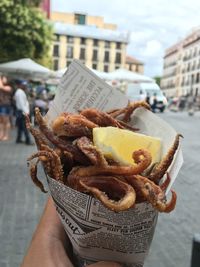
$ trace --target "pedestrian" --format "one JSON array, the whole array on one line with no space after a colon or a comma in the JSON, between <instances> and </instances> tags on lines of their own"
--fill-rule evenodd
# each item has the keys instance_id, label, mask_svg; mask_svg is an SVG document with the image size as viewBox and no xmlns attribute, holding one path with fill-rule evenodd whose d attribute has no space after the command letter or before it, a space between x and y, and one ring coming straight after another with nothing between
<instances>
[{"instance_id":1,"label":"pedestrian","mask_svg":"<svg viewBox=\"0 0 200 267\"><path fill-rule=\"evenodd\" d=\"M148 92L145 99L145 100L150 106L150 96Z\"/></svg>"},{"instance_id":2,"label":"pedestrian","mask_svg":"<svg viewBox=\"0 0 200 267\"><path fill-rule=\"evenodd\" d=\"M16 143L19 144L19 143L23 143L22 137L24 133L25 139L25 144L28 145L32 145L29 132L26 127L25 115L29 115L30 113L30 108L26 93L27 83L26 81L22 80L16 80L16 84L17 88L15 93L14 96L15 103L16 107L16 120L17 132Z\"/></svg>"},{"instance_id":3,"label":"pedestrian","mask_svg":"<svg viewBox=\"0 0 200 267\"><path fill-rule=\"evenodd\" d=\"M68 238L62 225L55 208L52 198L49 198L47 202L46 207L44 211L41 219L34 234L32 241L22 263L21 267L56 267L60 266L70 267L74 267L73 263L72 254L72 249ZM98 262L85 267L120 267L119 263L109 262Z\"/></svg>"},{"instance_id":4,"label":"pedestrian","mask_svg":"<svg viewBox=\"0 0 200 267\"><path fill-rule=\"evenodd\" d=\"M9 84L6 76L0 76L0 141L5 141L9 139L10 130L10 126L11 104L12 88Z\"/></svg>"},{"instance_id":5,"label":"pedestrian","mask_svg":"<svg viewBox=\"0 0 200 267\"><path fill-rule=\"evenodd\" d=\"M34 103L34 107L38 107L40 111L40 112L43 116L47 113L48 109L48 101L47 101L44 99L42 94L38 95L37 95L35 100Z\"/></svg>"},{"instance_id":6,"label":"pedestrian","mask_svg":"<svg viewBox=\"0 0 200 267\"><path fill-rule=\"evenodd\" d=\"M157 103L157 95L155 92L153 96L151 103L152 101L151 108L154 113L155 111L156 113Z\"/></svg>"}]
</instances>

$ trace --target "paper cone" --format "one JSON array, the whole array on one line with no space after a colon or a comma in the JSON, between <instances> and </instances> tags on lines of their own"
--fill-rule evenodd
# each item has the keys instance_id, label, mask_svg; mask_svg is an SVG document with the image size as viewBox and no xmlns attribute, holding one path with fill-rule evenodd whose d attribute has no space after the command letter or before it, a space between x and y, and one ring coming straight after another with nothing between
<instances>
[{"instance_id":1,"label":"paper cone","mask_svg":"<svg viewBox=\"0 0 200 267\"><path fill-rule=\"evenodd\" d=\"M77 266L84 266L90 263L98 261L114 261L119 262L128 267L142 267L150 246L153 236L158 216L158 212L147 202L136 204L135 207L123 212L116 213L107 209L96 199L83 193L78 192L48 177L49 188L65 230L71 241ZM123 107L129 102L124 95L109 86L99 79L79 62L74 60L63 77L54 101L46 117L50 126L53 119L62 112L75 112L87 107L95 107L101 110L106 110ZM173 143L177 133L173 128L153 113L141 108L134 112L131 124L139 128L141 133L161 138L163 140L162 151L162 156L164 156ZM174 181L183 162L180 146L168 171L170 172L171 182L167 190L169 191Z\"/></svg>"}]
</instances>

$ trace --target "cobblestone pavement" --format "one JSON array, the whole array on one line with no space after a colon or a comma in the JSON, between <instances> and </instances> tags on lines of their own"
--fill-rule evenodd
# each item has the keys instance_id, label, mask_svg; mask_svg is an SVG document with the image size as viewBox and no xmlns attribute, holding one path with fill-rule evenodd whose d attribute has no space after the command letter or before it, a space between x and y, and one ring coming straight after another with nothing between
<instances>
[{"instance_id":1,"label":"cobblestone pavement","mask_svg":"<svg viewBox=\"0 0 200 267\"><path fill-rule=\"evenodd\" d=\"M26 249L31 239L33 232L43 208L45 199L47 196L41 193L38 189L34 187L30 178L29 177L26 163L26 159L32 152L36 150L35 146L27 146L24 144L14 144L14 135L10 142L1 142L0 145L0 216L0 267L15 267L19 266L21 262Z\"/></svg>"},{"instance_id":2,"label":"cobblestone pavement","mask_svg":"<svg viewBox=\"0 0 200 267\"><path fill-rule=\"evenodd\" d=\"M199 200L200 178L199 180L200 166L199 161L200 145L199 139L200 133L200 114L195 113L195 116L188 116L188 114L184 112L185 113L166 113L161 116L167 121L179 132L185 137L182 141L183 147L184 164L177 178L173 187L177 193L178 197L176 209L171 214L160 214L153 241L151 247L150 252L144 267L189 267L191 258L193 233L200 233L200 204Z\"/></svg>"},{"instance_id":3,"label":"cobblestone pavement","mask_svg":"<svg viewBox=\"0 0 200 267\"><path fill-rule=\"evenodd\" d=\"M175 113L167 112L161 116L173 125L176 130L184 135L183 144L184 159L185 163L174 185L174 188L178 195L178 202L175 211L169 214L160 214L150 252L144 267L190 267L193 233L200 233L200 214L199 195L200 181L199 177L200 169L199 159L200 145L199 139L200 133L200 114L190 117L185 113ZM41 214L47 195L41 193L32 183L29 177L26 164L26 158L35 150L35 146L27 146L23 144L15 145L14 136L10 142L0 142L0 241L0 267L14 267L19 266L31 239L33 232Z\"/></svg>"}]
</instances>

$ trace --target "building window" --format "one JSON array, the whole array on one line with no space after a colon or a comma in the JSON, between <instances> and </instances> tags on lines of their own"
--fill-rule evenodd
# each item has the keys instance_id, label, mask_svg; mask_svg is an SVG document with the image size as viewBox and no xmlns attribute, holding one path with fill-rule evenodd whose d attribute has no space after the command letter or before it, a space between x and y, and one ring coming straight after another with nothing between
<instances>
[{"instance_id":1,"label":"building window","mask_svg":"<svg viewBox=\"0 0 200 267\"><path fill-rule=\"evenodd\" d=\"M84 25L86 24L86 15L82 14L75 14L75 24Z\"/></svg>"},{"instance_id":2,"label":"building window","mask_svg":"<svg viewBox=\"0 0 200 267\"><path fill-rule=\"evenodd\" d=\"M105 48L110 48L110 42L109 41L105 41Z\"/></svg>"},{"instance_id":3,"label":"building window","mask_svg":"<svg viewBox=\"0 0 200 267\"><path fill-rule=\"evenodd\" d=\"M95 63L92 64L92 69L96 69L95 70L97 69L97 64Z\"/></svg>"},{"instance_id":4,"label":"building window","mask_svg":"<svg viewBox=\"0 0 200 267\"><path fill-rule=\"evenodd\" d=\"M74 38L71 36L67 36L67 43L73 43L74 42Z\"/></svg>"},{"instance_id":5,"label":"building window","mask_svg":"<svg viewBox=\"0 0 200 267\"><path fill-rule=\"evenodd\" d=\"M117 52L116 54L116 58L115 63L121 64L121 53Z\"/></svg>"},{"instance_id":6,"label":"building window","mask_svg":"<svg viewBox=\"0 0 200 267\"><path fill-rule=\"evenodd\" d=\"M92 59L93 61L97 61L98 59L98 50L93 50L93 55Z\"/></svg>"},{"instance_id":7,"label":"building window","mask_svg":"<svg viewBox=\"0 0 200 267\"><path fill-rule=\"evenodd\" d=\"M195 47L193 53L193 57L196 57L197 53L197 47Z\"/></svg>"},{"instance_id":8,"label":"building window","mask_svg":"<svg viewBox=\"0 0 200 267\"><path fill-rule=\"evenodd\" d=\"M84 45L86 44L86 38L81 38L81 44Z\"/></svg>"},{"instance_id":9,"label":"building window","mask_svg":"<svg viewBox=\"0 0 200 267\"><path fill-rule=\"evenodd\" d=\"M81 60L85 60L85 48L81 48L80 51L80 58Z\"/></svg>"},{"instance_id":10,"label":"building window","mask_svg":"<svg viewBox=\"0 0 200 267\"><path fill-rule=\"evenodd\" d=\"M191 84L194 84L194 74L192 74L191 77Z\"/></svg>"},{"instance_id":11,"label":"building window","mask_svg":"<svg viewBox=\"0 0 200 267\"><path fill-rule=\"evenodd\" d=\"M109 62L109 51L105 51L104 57L104 61L107 62Z\"/></svg>"},{"instance_id":12,"label":"building window","mask_svg":"<svg viewBox=\"0 0 200 267\"><path fill-rule=\"evenodd\" d=\"M187 70L188 71L190 71L190 63L188 63Z\"/></svg>"},{"instance_id":13,"label":"building window","mask_svg":"<svg viewBox=\"0 0 200 267\"><path fill-rule=\"evenodd\" d=\"M58 57L59 55L59 45L54 45L53 50L53 56Z\"/></svg>"},{"instance_id":14,"label":"building window","mask_svg":"<svg viewBox=\"0 0 200 267\"><path fill-rule=\"evenodd\" d=\"M116 44L116 49L121 49L121 44L122 43L118 42Z\"/></svg>"},{"instance_id":15,"label":"building window","mask_svg":"<svg viewBox=\"0 0 200 267\"><path fill-rule=\"evenodd\" d=\"M93 41L93 46L97 47L98 45L98 41L99 40L95 39Z\"/></svg>"},{"instance_id":16,"label":"building window","mask_svg":"<svg viewBox=\"0 0 200 267\"><path fill-rule=\"evenodd\" d=\"M104 65L104 72L108 72L108 65Z\"/></svg>"},{"instance_id":17,"label":"building window","mask_svg":"<svg viewBox=\"0 0 200 267\"><path fill-rule=\"evenodd\" d=\"M70 67L69 66L71 63L71 61L67 61L66 67Z\"/></svg>"},{"instance_id":18,"label":"building window","mask_svg":"<svg viewBox=\"0 0 200 267\"><path fill-rule=\"evenodd\" d=\"M54 70L58 70L58 63L59 63L58 59L54 59L53 64L53 68Z\"/></svg>"},{"instance_id":19,"label":"building window","mask_svg":"<svg viewBox=\"0 0 200 267\"><path fill-rule=\"evenodd\" d=\"M72 46L68 46L67 49L67 58L73 58L73 47Z\"/></svg>"},{"instance_id":20,"label":"building window","mask_svg":"<svg viewBox=\"0 0 200 267\"><path fill-rule=\"evenodd\" d=\"M199 80L200 76L199 78L199 73L197 73L196 78L196 83L199 83L200 78Z\"/></svg>"}]
</instances>

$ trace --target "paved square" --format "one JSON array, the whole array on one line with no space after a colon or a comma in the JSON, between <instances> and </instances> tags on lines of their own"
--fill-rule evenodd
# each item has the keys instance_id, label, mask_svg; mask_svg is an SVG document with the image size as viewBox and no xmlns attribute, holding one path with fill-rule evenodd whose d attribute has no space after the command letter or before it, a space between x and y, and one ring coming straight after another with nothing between
<instances>
[{"instance_id":1,"label":"paved square","mask_svg":"<svg viewBox=\"0 0 200 267\"><path fill-rule=\"evenodd\" d=\"M200 146L199 138L200 134L200 118L199 114L189 117L187 113L173 113L167 112L161 116L173 125L177 131L183 134L184 138L183 141L184 165L173 187L177 193L178 197L177 205L175 211L169 214L160 214L155 234L148 258L144 267L189 267L191 258L192 240L194 233L200 233L200 207L199 200L200 178L199 180L200 166L199 162ZM28 173L28 169L26 163L26 159L32 152L36 151L36 146L27 146L23 144L14 144L14 135L10 142L0 142L0 239L0 267L14 267L19 266L32 237L32 234L36 226L48 195L43 193L33 185Z\"/></svg>"}]
</instances>

